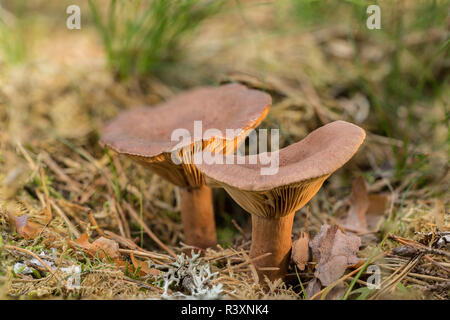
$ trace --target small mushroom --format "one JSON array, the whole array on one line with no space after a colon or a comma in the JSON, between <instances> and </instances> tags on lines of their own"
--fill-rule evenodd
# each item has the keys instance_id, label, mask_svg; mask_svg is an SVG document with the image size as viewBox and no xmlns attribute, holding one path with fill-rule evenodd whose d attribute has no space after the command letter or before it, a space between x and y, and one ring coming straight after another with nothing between
<instances>
[{"instance_id":1,"label":"small mushroom","mask_svg":"<svg viewBox=\"0 0 450 320\"><path fill-rule=\"evenodd\" d=\"M291 235L294 216L295 212L305 205L318 191L326 179L335 171L347 162L359 148L365 137L365 131L359 127L344 121L334 121L312 132L304 139L278 151L279 163L278 173L271 175L261 175L262 161L255 164L249 164L248 155L244 164L202 164L197 167L212 184L222 186L238 204L252 215L252 240L250 254L251 258L255 258L265 253L272 254L254 262L260 275L265 275L272 280L284 277L288 267L292 244Z\"/></svg>"},{"instance_id":2,"label":"small mushroom","mask_svg":"<svg viewBox=\"0 0 450 320\"><path fill-rule=\"evenodd\" d=\"M206 150L215 153L221 152L225 153L233 152L251 131L260 124L267 114L271 104L271 97L266 93L237 84L229 84L218 87L202 87L185 92L164 103L151 107L134 108L121 114L107 126L103 132L101 143L111 149L130 158L179 187L181 215L186 244L201 248L216 246L216 234L211 189L205 185L205 178L196 168L193 159L195 152ZM181 142L176 138L182 138L175 134L175 141L171 136L177 129L186 134ZM206 139L203 134L209 129L213 130ZM232 129L232 134L226 131Z\"/></svg>"}]
</instances>

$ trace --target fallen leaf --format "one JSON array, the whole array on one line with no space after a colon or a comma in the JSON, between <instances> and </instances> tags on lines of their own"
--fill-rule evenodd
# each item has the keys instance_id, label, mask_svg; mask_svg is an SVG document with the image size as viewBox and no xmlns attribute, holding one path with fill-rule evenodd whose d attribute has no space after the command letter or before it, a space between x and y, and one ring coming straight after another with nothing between
<instances>
[{"instance_id":1,"label":"fallen leaf","mask_svg":"<svg viewBox=\"0 0 450 320\"><path fill-rule=\"evenodd\" d=\"M292 251L292 259L296 264L299 269L299 270L303 271L308 261L309 255L309 234L304 232L303 231L300 235L299 239L293 242Z\"/></svg>"},{"instance_id":2,"label":"fallen leaf","mask_svg":"<svg viewBox=\"0 0 450 320\"><path fill-rule=\"evenodd\" d=\"M112 240L108 239L104 237L100 237L99 239L95 240L92 244L92 246L96 252L102 252L109 256L110 258L115 259L119 259L120 257L119 247L118 243Z\"/></svg>"},{"instance_id":3,"label":"fallen leaf","mask_svg":"<svg viewBox=\"0 0 450 320\"><path fill-rule=\"evenodd\" d=\"M389 197L385 194L375 194L369 195L367 189L366 183L363 177L358 177L353 181L351 194L348 200L350 207L346 217L342 222L342 226L347 229L354 232L377 231L381 220L387 208Z\"/></svg>"},{"instance_id":4,"label":"fallen leaf","mask_svg":"<svg viewBox=\"0 0 450 320\"><path fill-rule=\"evenodd\" d=\"M367 215L379 215L384 214L387 208L389 199L387 194L373 194L369 195L369 206L367 210Z\"/></svg>"},{"instance_id":5,"label":"fallen leaf","mask_svg":"<svg viewBox=\"0 0 450 320\"><path fill-rule=\"evenodd\" d=\"M140 276L151 275L157 276L161 273L158 269L150 268L147 262L135 259L133 254L130 254L131 259L132 263L122 260L121 255L119 251L119 246L117 242L113 240L102 237L96 240L92 243L89 242L87 234L83 234L75 241L71 241L71 245L81 247L84 251L92 256L99 257L100 259L104 259L107 257L113 260L116 265L122 268L130 273L135 273L139 269Z\"/></svg>"},{"instance_id":6,"label":"fallen leaf","mask_svg":"<svg viewBox=\"0 0 450 320\"><path fill-rule=\"evenodd\" d=\"M75 240L76 245L77 244L84 249L87 249L91 247L91 244L88 239L88 235L86 234L82 234L80 237Z\"/></svg>"},{"instance_id":7,"label":"fallen leaf","mask_svg":"<svg viewBox=\"0 0 450 320\"><path fill-rule=\"evenodd\" d=\"M358 262L349 266L348 267L348 268L355 269L359 268L360 267L365 264L366 260L364 259L360 259Z\"/></svg>"},{"instance_id":8,"label":"fallen leaf","mask_svg":"<svg viewBox=\"0 0 450 320\"><path fill-rule=\"evenodd\" d=\"M118 266L122 268L125 272L128 271L128 273L133 274L135 273L138 268L139 270L139 275L142 276L150 275L157 276L161 275L161 271L155 268L151 268L149 267L147 262L145 261L138 260L132 259L135 260L131 263L128 262L123 260L116 260L115 263Z\"/></svg>"},{"instance_id":9,"label":"fallen leaf","mask_svg":"<svg viewBox=\"0 0 450 320\"><path fill-rule=\"evenodd\" d=\"M328 300L337 300L341 298L345 293L346 289L345 285L341 283L332 288L326 295L325 299ZM310 298L317 294L322 288L321 282L318 279L314 278L309 283L307 288L306 289L306 293L308 297L309 298ZM316 296L313 300L317 300L321 299L321 295Z\"/></svg>"},{"instance_id":10,"label":"fallen leaf","mask_svg":"<svg viewBox=\"0 0 450 320\"><path fill-rule=\"evenodd\" d=\"M351 194L349 198L350 209L349 210L346 218L343 223L343 226L355 230L366 230L367 226L366 215L367 210L369 207L369 200L366 183L363 177L361 176L353 180Z\"/></svg>"},{"instance_id":11,"label":"fallen leaf","mask_svg":"<svg viewBox=\"0 0 450 320\"><path fill-rule=\"evenodd\" d=\"M161 274L160 270L159 270L155 268L150 268L147 261L143 261L135 259L133 252L132 254L131 252L130 257L131 259L134 267L136 271L139 267L140 269L141 276L148 275L152 275L157 276Z\"/></svg>"},{"instance_id":12,"label":"fallen leaf","mask_svg":"<svg viewBox=\"0 0 450 320\"><path fill-rule=\"evenodd\" d=\"M95 257L99 257L101 259L108 257L114 260L120 259L119 247L118 243L112 240L102 237L96 240L92 243L89 243L87 234L82 234L75 242L74 244L79 246L86 252L91 255Z\"/></svg>"},{"instance_id":13,"label":"fallen leaf","mask_svg":"<svg viewBox=\"0 0 450 320\"><path fill-rule=\"evenodd\" d=\"M309 300L312 297L321 290L322 286L320 282L317 278L313 278L311 281L310 280L306 289L306 294Z\"/></svg>"},{"instance_id":14,"label":"fallen leaf","mask_svg":"<svg viewBox=\"0 0 450 320\"><path fill-rule=\"evenodd\" d=\"M42 226L34 222L28 220L28 216L27 215L23 215L21 216L14 216L14 220L16 228L18 234L26 239L33 239L37 237L41 232L43 228Z\"/></svg>"},{"instance_id":15,"label":"fallen leaf","mask_svg":"<svg viewBox=\"0 0 450 320\"><path fill-rule=\"evenodd\" d=\"M342 282L331 289L326 296L326 300L340 300L344 295L347 289L347 285L346 287Z\"/></svg>"},{"instance_id":16,"label":"fallen leaf","mask_svg":"<svg viewBox=\"0 0 450 320\"><path fill-rule=\"evenodd\" d=\"M359 260L356 254L358 252L361 241L359 237L354 235L346 235L335 225L331 226L327 225L323 225L321 228L320 233L311 241L310 246L314 255L317 260L317 264L316 268L315 277L318 278L323 286L328 286L342 276L347 268L348 267L359 262Z\"/></svg>"},{"instance_id":17,"label":"fallen leaf","mask_svg":"<svg viewBox=\"0 0 450 320\"><path fill-rule=\"evenodd\" d=\"M367 228L372 231L378 231L380 224L385 212L388 207L389 202L389 198L387 194L370 194L369 197L369 206L367 210L366 215Z\"/></svg>"}]
</instances>

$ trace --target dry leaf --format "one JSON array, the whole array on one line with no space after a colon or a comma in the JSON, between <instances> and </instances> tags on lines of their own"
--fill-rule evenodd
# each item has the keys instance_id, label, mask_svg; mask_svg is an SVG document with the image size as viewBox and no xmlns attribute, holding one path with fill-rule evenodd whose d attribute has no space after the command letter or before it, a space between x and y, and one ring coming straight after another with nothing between
<instances>
[{"instance_id":1,"label":"dry leaf","mask_svg":"<svg viewBox=\"0 0 450 320\"><path fill-rule=\"evenodd\" d=\"M342 283L340 283L334 287L330 290L326 296L326 300L340 300L344 295L347 289L347 286Z\"/></svg>"},{"instance_id":2,"label":"dry leaf","mask_svg":"<svg viewBox=\"0 0 450 320\"><path fill-rule=\"evenodd\" d=\"M15 215L14 220L16 228L18 234L26 239L33 239L37 237L41 232L43 228L42 226L34 222L28 220L28 216L27 215L23 215L18 217L16 216Z\"/></svg>"},{"instance_id":3,"label":"dry leaf","mask_svg":"<svg viewBox=\"0 0 450 320\"><path fill-rule=\"evenodd\" d=\"M344 273L347 267L357 263L359 260L356 254L358 252L361 241L359 237L354 235L346 235L336 226L323 225L321 228L320 233L312 240L310 245L313 253L317 260L317 264L316 268L315 277L319 279L323 286L328 286L329 285L341 277Z\"/></svg>"},{"instance_id":4,"label":"dry leaf","mask_svg":"<svg viewBox=\"0 0 450 320\"><path fill-rule=\"evenodd\" d=\"M147 262L135 259L133 253L131 256L132 264L125 261L121 259L121 255L119 251L119 246L117 242L113 240L102 237L96 240L92 243L89 243L87 234L82 234L75 242L71 240L71 244L77 246L81 247L85 252L93 256L103 259L107 257L113 260L116 265L126 270L130 273L134 273L138 268L139 270L140 276L151 275L155 276L160 275L160 271L157 269L149 267Z\"/></svg>"},{"instance_id":5,"label":"dry leaf","mask_svg":"<svg viewBox=\"0 0 450 320\"><path fill-rule=\"evenodd\" d=\"M95 240L92 244L93 249L97 252L103 252L111 258L114 259L119 259L120 257L119 247L118 243L112 240L108 239L104 237L100 237L99 239Z\"/></svg>"},{"instance_id":6,"label":"dry leaf","mask_svg":"<svg viewBox=\"0 0 450 320\"><path fill-rule=\"evenodd\" d=\"M302 232L298 240L297 240L293 242L292 251L292 258L293 260L296 264L299 269L299 270L303 271L308 261L309 255L309 234L304 232Z\"/></svg>"},{"instance_id":7,"label":"dry leaf","mask_svg":"<svg viewBox=\"0 0 450 320\"><path fill-rule=\"evenodd\" d=\"M322 287L320 282L317 278L313 278L311 281L310 280L306 289L306 294L309 299L312 297L321 290Z\"/></svg>"},{"instance_id":8,"label":"dry leaf","mask_svg":"<svg viewBox=\"0 0 450 320\"><path fill-rule=\"evenodd\" d=\"M116 259L115 264L120 267L123 268L124 272L128 271L128 273L134 274L139 267L139 275L142 276L151 275L155 276L159 276L161 273L161 271L155 268L150 268L147 262L145 261L137 260L133 258L132 259L132 263L130 263L126 261L121 260L117 260Z\"/></svg>"},{"instance_id":9,"label":"dry leaf","mask_svg":"<svg viewBox=\"0 0 450 320\"><path fill-rule=\"evenodd\" d=\"M347 289L345 285L341 283L337 285L330 290L326 296L326 300L337 300L341 298L345 293L346 289ZM307 287L306 290L306 294L308 298L310 298L317 294L322 288L321 282L316 278L314 278L309 282ZM314 300L317 300L321 298L321 295L315 297Z\"/></svg>"},{"instance_id":10,"label":"dry leaf","mask_svg":"<svg viewBox=\"0 0 450 320\"><path fill-rule=\"evenodd\" d=\"M342 225L353 230L366 230L367 225L366 216L367 209L369 208L369 199L367 191L366 183L363 177L360 176L353 181L351 194L349 198L350 208L348 212L347 217Z\"/></svg>"},{"instance_id":11,"label":"dry leaf","mask_svg":"<svg viewBox=\"0 0 450 320\"><path fill-rule=\"evenodd\" d=\"M353 269L356 269L364 265L366 261L365 259L361 259L356 263L351 265L347 268Z\"/></svg>"},{"instance_id":12,"label":"dry leaf","mask_svg":"<svg viewBox=\"0 0 450 320\"><path fill-rule=\"evenodd\" d=\"M134 258L134 254L130 254L131 259L134 267L136 271L139 267L140 269L140 275L143 276L148 275L152 275L157 276L161 274L161 273L158 269L152 268L151 269L146 261L144 261L138 260Z\"/></svg>"},{"instance_id":13,"label":"dry leaf","mask_svg":"<svg viewBox=\"0 0 450 320\"><path fill-rule=\"evenodd\" d=\"M140 276L151 275L155 276L159 276L161 273L161 271L157 269L149 267L147 262L145 261L136 260L134 264L133 265L136 271L139 267L140 269Z\"/></svg>"},{"instance_id":14,"label":"dry leaf","mask_svg":"<svg viewBox=\"0 0 450 320\"><path fill-rule=\"evenodd\" d=\"M77 240L76 238L75 244L81 247L84 251L93 256L98 257L101 259L108 257L114 260L120 259L119 245L115 241L102 237L96 240L92 243L89 243L87 234L82 234Z\"/></svg>"},{"instance_id":15,"label":"dry leaf","mask_svg":"<svg viewBox=\"0 0 450 320\"><path fill-rule=\"evenodd\" d=\"M88 236L87 234L83 234L78 238L76 239L75 243L84 249L86 249L90 248L91 244L89 243Z\"/></svg>"},{"instance_id":16,"label":"dry leaf","mask_svg":"<svg viewBox=\"0 0 450 320\"><path fill-rule=\"evenodd\" d=\"M366 216L367 226L368 229L374 231L378 231L381 219L383 218L385 212L388 207L389 202L389 198L387 194L370 194L369 197L369 206L367 210Z\"/></svg>"},{"instance_id":17,"label":"dry leaf","mask_svg":"<svg viewBox=\"0 0 450 320\"><path fill-rule=\"evenodd\" d=\"M352 191L349 200L350 208L345 219L342 223L342 226L352 231L362 232L370 230L373 231L377 231L381 219L388 205L388 196L385 194L378 194L368 195L366 183L363 177L357 177L352 184Z\"/></svg>"}]
</instances>

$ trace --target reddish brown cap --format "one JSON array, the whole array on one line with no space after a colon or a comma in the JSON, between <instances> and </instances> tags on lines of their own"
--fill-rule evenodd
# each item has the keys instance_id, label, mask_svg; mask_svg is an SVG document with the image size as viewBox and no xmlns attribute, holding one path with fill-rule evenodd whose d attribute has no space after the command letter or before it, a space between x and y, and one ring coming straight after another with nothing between
<instances>
[{"instance_id":1,"label":"reddish brown cap","mask_svg":"<svg viewBox=\"0 0 450 320\"><path fill-rule=\"evenodd\" d=\"M194 144L200 143L202 148L215 140L222 140L225 146L231 139L235 145L244 139L249 132L261 123L267 114L271 104L271 96L261 91L251 89L239 84L229 84L218 87L202 87L187 91L175 97L164 103L151 107L134 108L121 114L107 126L103 132L101 143L119 153L127 155L141 163L148 164L150 168L179 186L202 184L204 179L196 171L195 167L182 164L177 166L171 161L170 153L174 151L174 147L186 148L190 151ZM218 129L221 133L214 134L209 141L203 141L201 136L194 136L194 121L202 121L202 131L204 132L209 129ZM189 143L180 147L178 141L171 141L171 135L175 129L187 129L192 137ZM233 135L225 137L226 129L241 130ZM194 180L190 179L192 175L196 176Z\"/></svg>"},{"instance_id":2,"label":"reddish brown cap","mask_svg":"<svg viewBox=\"0 0 450 320\"><path fill-rule=\"evenodd\" d=\"M246 156L245 164L198 164L197 168L214 183L223 186L238 203L251 213L268 217L282 216L298 209L311 199L320 188L324 180L348 161L358 149L365 137L365 131L356 125L343 121L335 121L317 129L311 133L304 139L278 151L279 167L277 173L272 175L261 175L261 169L269 165L259 162L255 164L249 164L249 156Z\"/></svg>"}]
</instances>

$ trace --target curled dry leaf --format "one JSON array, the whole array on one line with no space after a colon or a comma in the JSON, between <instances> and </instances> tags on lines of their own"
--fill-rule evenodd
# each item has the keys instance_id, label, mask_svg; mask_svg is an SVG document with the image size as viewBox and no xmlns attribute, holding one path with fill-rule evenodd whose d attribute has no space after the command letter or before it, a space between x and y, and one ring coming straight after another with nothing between
<instances>
[{"instance_id":1,"label":"curled dry leaf","mask_svg":"<svg viewBox=\"0 0 450 320\"><path fill-rule=\"evenodd\" d=\"M368 196L366 183L363 177L360 176L353 181L352 186L352 190L351 194L349 198L350 208L348 212L347 216L343 224L346 227L356 230L365 230L367 226L366 215L367 210L369 207L369 200Z\"/></svg>"},{"instance_id":2,"label":"curled dry leaf","mask_svg":"<svg viewBox=\"0 0 450 320\"><path fill-rule=\"evenodd\" d=\"M115 260L120 258L119 246L118 243L112 240L108 239L104 237L100 237L99 239L95 240L92 244L93 249L97 252L102 252L107 255L111 258Z\"/></svg>"},{"instance_id":3,"label":"curled dry leaf","mask_svg":"<svg viewBox=\"0 0 450 320\"><path fill-rule=\"evenodd\" d=\"M135 274L137 269L139 269L139 275L142 276L150 275L155 276L159 276L162 272L155 268L150 268L147 262L139 260L135 260L131 263L123 260L116 260L115 263L118 266L125 272L127 272L130 274Z\"/></svg>"},{"instance_id":4,"label":"curled dry leaf","mask_svg":"<svg viewBox=\"0 0 450 320\"><path fill-rule=\"evenodd\" d=\"M314 296L315 294L321 290L322 286L320 282L317 278L313 278L308 284L307 288L306 289L306 294L308 298L310 298Z\"/></svg>"},{"instance_id":5,"label":"curled dry leaf","mask_svg":"<svg viewBox=\"0 0 450 320\"><path fill-rule=\"evenodd\" d=\"M292 251L292 258L293 260L296 264L299 269L299 270L303 271L308 261L309 255L309 234L303 231L300 235L299 239L293 242Z\"/></svg>"},{"instance_id":6,"label":"curled dry leaf","mask_svg":"<svg viewBox=\"0 0 450 320\"><path fill-rule=\"evenodd\" d=\"M317 265L315 275L315 277L319 279L322 285L327 286L329 285L341 277L344 273L346 268L359 262L359 260L356 254L358 252L361 241L359 237L354 235L346 235L336 226L323 225L321 228L320 233L312 240L310 245L313 253L317 260Z\"/></svg>"},{"instance_id":7,"label":"curled dry leaf","mask_svg":"<svg viewBox=\"0 0 450 320\"><path fill-rule=\"evenodd\" d=\"M41 232L44 228L42 226L34 222L30 221L29 220L27 215L23 215L21 216L14 216L14 220L16 228L18 234L26 239L33 239L37 237Z\"/></svg>"},{"instance_id":8,"label":"curled dry leaf","mask_svg":"<svg viewBox=\"0 0 450 320\"><path fill-rule=\"evenodd\" d=\"M108 257L108 259L112 259L116 265L122 268L130 273L135 273L139 269L140 276L151 275L155 276L160 275L160 271L154 268L150 268L147 262L135 259L133 253L131 256L132 263L127 262L123 260L119 251L119 246L117 242L113 240L101 237L90 244L87 234L83 234L75 241L71 241L71 245L81 247L84 251L92 256L97 257L103 260Z\"/></svg>"},{"instance_id":9,"label":"curled dry leaf","mask_svg":"<svg viewBox=\"0 0 450 320\"><path fill-rule=\"evenodd\" d=\"M107 257L114 260L120 259L121 256L119 250L119 245L115 241L102 237L96 240L92 243L89 243L87 234L82 234L73 244L77 245L83 249L84 251L93 256L103 259Z\"/></svg>"},{"instance_id":10,"label":"curled dry leaf","mask_svg":"<svg viewBox=\"0 0 450 320\"><path fill-rule=\"evenodd\" d=\"M326 295L325 299L328 300L337 300L341 299L343 295L344 295L347 288L346 286L341 283L332 288ZM309 283L306 289L306 293L309 299L315 295L320 291L321 291L322 287L319 280L318 279L314 279L309 282ZM321 297L319 294L318 296L313 299L318 301Z\"/></svg>"},{"instance_id":11,"label":"curled dry leaf","mask_svg":"<svg viewBox=\"0 0 450 320\"><path fill-rule=\"evenodd\" d=\"M157 276L161 274L160 270L157 270L159 269L149 267L148 262L135 259L134 254L132 254L130 255L132 262L133 265L136 271L138 269L140 270L140 274L141 276L150 275Z\"/></svg>"},{"instance_id":12,"label":"curled dry leaf","mask_svg":"<svg viewBox=\"0 0 450 320\"><path fill-rule=\"evenodd\" d=\"M366 213L367 227L370 230L374 231L378 231L380 223L379 223L388 207L389 203L389 198L387 194L370 194L369 197L369 206Z\"/></svg>"},{"instance_id":13,"label":"curled dry leaf","mask_svg":"<svg viewBox=\"0 0 450 320\"><path fill-rule=\"evenodd\" d=\"M359 232L363 232L369 230L377 232L378 224L388 205L388 196L385 194L376 194L368 195L367 186L364 178L360 176L353 181L351 194L348 200L350 207L346 217L342 223L344 227L352 231Z\"/></svg>"}]
</instances>

